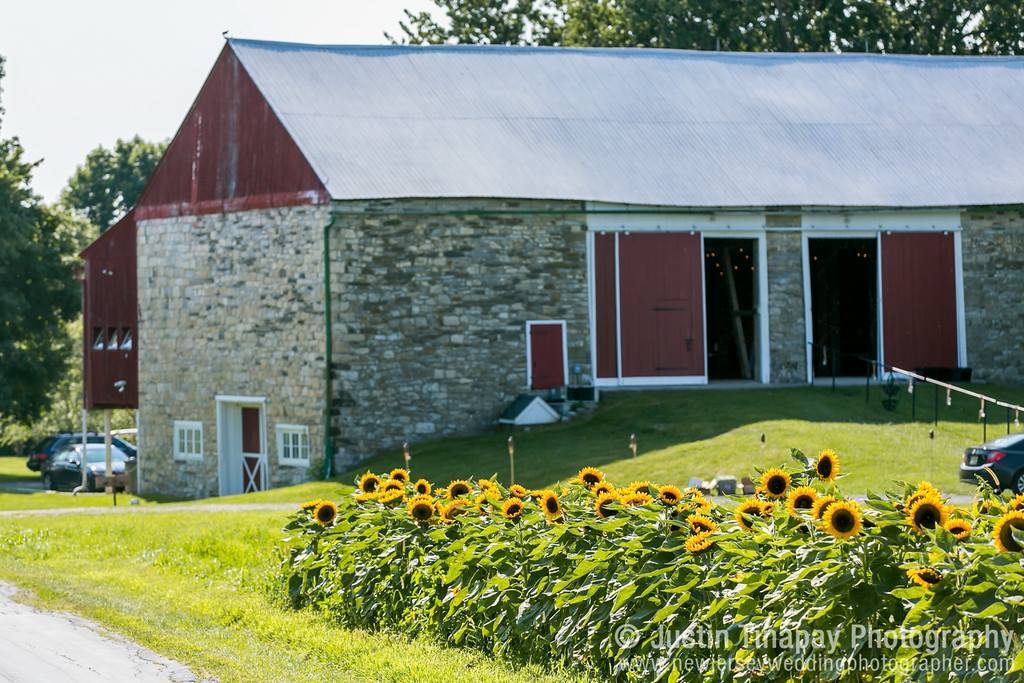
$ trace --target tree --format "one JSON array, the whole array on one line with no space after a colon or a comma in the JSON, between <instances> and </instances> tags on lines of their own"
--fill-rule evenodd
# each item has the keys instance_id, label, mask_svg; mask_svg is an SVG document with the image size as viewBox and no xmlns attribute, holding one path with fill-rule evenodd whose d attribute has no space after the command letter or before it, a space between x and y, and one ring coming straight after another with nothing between
<instances>
[{"instance_id":1,"label":"tree","mask_svg":"<svg viewBox=\"0 0 1024 683\"><path fill-rule=\"evenodd\" d=\"M929 54L1024 54L1024 13L1017 2L982 0L713 0L552 0L510 3L505 0L434 0L444 19L436 20L428 13L406 14L411 23L401 25L408 43L457 43L560 44L570 46L649 47L737 51L776 51L887 52Z\"/></svg>"},{"instance_id":2,"label":"tree","mask_svg":"<svg viewBox=\"0 0 1024 683\"><path fill-rule=\"evenodd\" d=\"M82 241L82 225L66 213L46 207L29 186L34 163L26 161L18 138L0 138L0 424L29 421L39 416L50 402L50 389L66 372L71 341L64 326L79 312L80 294L74 274L74 259ZM3 76L3 62L0 58L0 81Z\"/></svg>"},{"instance_id":3,"label":"tree","mask_svg":"<svg viewBox=\"0 0 1024 683\"><path fill-rule=\"evenodd\" d=\"M84 163L76 169L62 195L62 203L87 220L103 232L126 213L135 204L166 148L166 143L148 142L137 136L127 140L118 139L111 150L100 146L88 153Z\"/></svg>"}]
</instances>

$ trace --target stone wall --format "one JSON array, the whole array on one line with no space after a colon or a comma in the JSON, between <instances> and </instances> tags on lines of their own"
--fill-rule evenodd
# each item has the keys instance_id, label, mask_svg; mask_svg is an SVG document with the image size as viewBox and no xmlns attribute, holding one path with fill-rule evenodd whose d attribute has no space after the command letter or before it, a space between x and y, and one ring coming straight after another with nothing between
<instances>
[{"instance_id":1,"label":"stone wall","mask_svg":"<svg viewBox=\"0 0 1024 683\"><path fill-rule=\"evenodd\" d=\"M384 448L492 426L503 407L518 393L527 390L525 325L528 320L567 320L570 371L576 361L590 374L585 222L578 212L581 204L537 201L461 200L401 200L335 204L339 214L332 230L332 290L334 362L334 425L339 464L350 464Z\"/></svg>"},{"instance_id":2,"label":"stone wall","mask_svg":"<svg viewBox=\"0 0 1024 683\"><path fill-rule=\"evenodd\" d=\"M269 481L272 488L308 480L308 469L279 465L274 425L281 423L309 426L312 469L321 461L324 330L323 326L321 228L328 220L328 207L287 208L139 221L138 230L140 444L143 491L198 497L218 494L218 454L215 395L266 396ZM203 460L197 463L174 461L172 455L172 423L175 419L203 422Z\"/></svg>"},{"instance_id":3,"label":"stone wall","mask_svg":"<svg viewBox=\"0 0 1024 683\"><path fill-rule=\"evenodd\" d=\"M962 242L967 358L976 380L1019 383L1024 381L1024 356L1021 352L1021 334L1024 321L1024 300L1019 292L1024 272L1024 212L1018 209L976 209L962 213Z\"/></svg>"},{"instance_id":4,"label":"stone wall","mask_svg":"<svg viewBox=\"0 0 1024 683\"><path fill-rule=\"evenodd\" d=\"M781 384L806 382L806 362L801 233L798 228L791 232L774 229L766 233L770 362L771 366L770 382Z\"/></svg>"}]
</instances>

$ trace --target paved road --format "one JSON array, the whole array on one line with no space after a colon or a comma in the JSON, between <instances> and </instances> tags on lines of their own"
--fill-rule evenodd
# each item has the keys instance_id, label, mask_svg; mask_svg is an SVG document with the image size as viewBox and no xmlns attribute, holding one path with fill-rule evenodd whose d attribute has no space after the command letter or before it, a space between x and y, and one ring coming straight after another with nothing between
<instances>
[{"instance_id":1,"label":"paved road","mask_svg":"<svg viewBox=\"0 0 1024 683\"><path fill-rule=\"evenodd\" d=\"M124 681L154 683L159 682L183 683L198 681L188 668L109 632L92 622L69 614L45 612L12 600L18 589L9 584L0 582L0 681L14 683L47 681L94 682Z\"/></svg>"}]
</instances>

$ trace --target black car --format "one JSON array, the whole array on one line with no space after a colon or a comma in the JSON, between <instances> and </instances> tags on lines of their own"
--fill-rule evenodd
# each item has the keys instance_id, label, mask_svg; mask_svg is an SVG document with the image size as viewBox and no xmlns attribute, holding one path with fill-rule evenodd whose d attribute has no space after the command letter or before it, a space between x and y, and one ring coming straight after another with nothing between
<instances>
[{"instance_id":1,"label":"black car","mask_svg":"<svg viewBox=\"0 0 1024 683\"><path fill-rule=\"evenodd\" d=\"M56 454L42 475L44 490L72 490L82 484L82 444L72 445ZM86 491L96 491L96 476L103 476L106 470L105 445L88 443L86 451ZM112 468L114 475L129 472L134 468L136 459L117 447L111 447Z\"/></svg>"},{"instance_id":2,"label":"black car","mask_svg":"<svg viewBox=\"0 0 1024 683\"><path fill-rule=\"evenodd\" d=\"M965 449L960 468L960 480L967 483L976 484L979 477L998 491L1009 490L1018 494L1024 493L1024 434L1013 434L995 440L981 446Z\"/></svg>"},{"instance_id":3,"label":"black car","mask_svg":"<svg viewBox=\"0 0 1024 683\"><path fill-rule=\"evenodd\" d=\"M82 433L59 433L43 441L34 454L28 456L26 465L31 471L44 472L47 468L49 463L56 454L75 444L82 444ZM112 444L130 456L135 457L136 449L133 445L116 437L112 437ZM92 432L88 432L86 436L88 444L98 443L104 444L104 435Z\"/></svg>"}]
</instances>

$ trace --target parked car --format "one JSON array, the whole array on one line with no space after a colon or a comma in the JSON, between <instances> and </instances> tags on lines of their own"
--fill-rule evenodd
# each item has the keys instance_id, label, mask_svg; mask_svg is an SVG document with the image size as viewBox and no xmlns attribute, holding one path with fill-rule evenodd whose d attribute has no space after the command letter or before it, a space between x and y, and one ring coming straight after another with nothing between
<instances>
[{"instance_id":1,"label":"parked car","mask_svg":"<svg viewBox=\"0 0 1024 683\"><path fill-rule=\"evenodd\" d=\"M28 456L26 465L30 470L43 473L46 469L48 464L57 453L76 443L81 445L82 437L81 433L59 433L43 441L34 454ZM113 445L132 457L136 457L136 448L131 444L115 436L112 440ZM89 431L86 435L88 443L104 444L104 435Z\"/></svg>"},{"instance_id":2,"label":"parked car","mask_svg":"<svg viewBox=\"0 0 1024 683\"><path fill-rule=\"evenodd\" d=\"M71 490L82 484L82 459L83 446L79 444L69 446L55 455L42 475L44 490ZM105 475L106 469L106 457L105 444L88 443L85 451L86 481L86 491L96 491L96 477ZM112 447L111 453L113 474L121 474L134 469L136 458L117 447Z\"/></svg>"},{"instance_id":3,"label":"parked car","mask_svg":"<svg viewBox=\"0 0 1024 683\"><path fill-rule=\"evenodd\" d=\"M1024 434L1013 434L992 441L983 445L966 449L963 456L960 468L960 480L967 483L976 484L979 477L998 491L1009 490L1018 494L1024 493Z\"/></svg>"}]
</instances>

